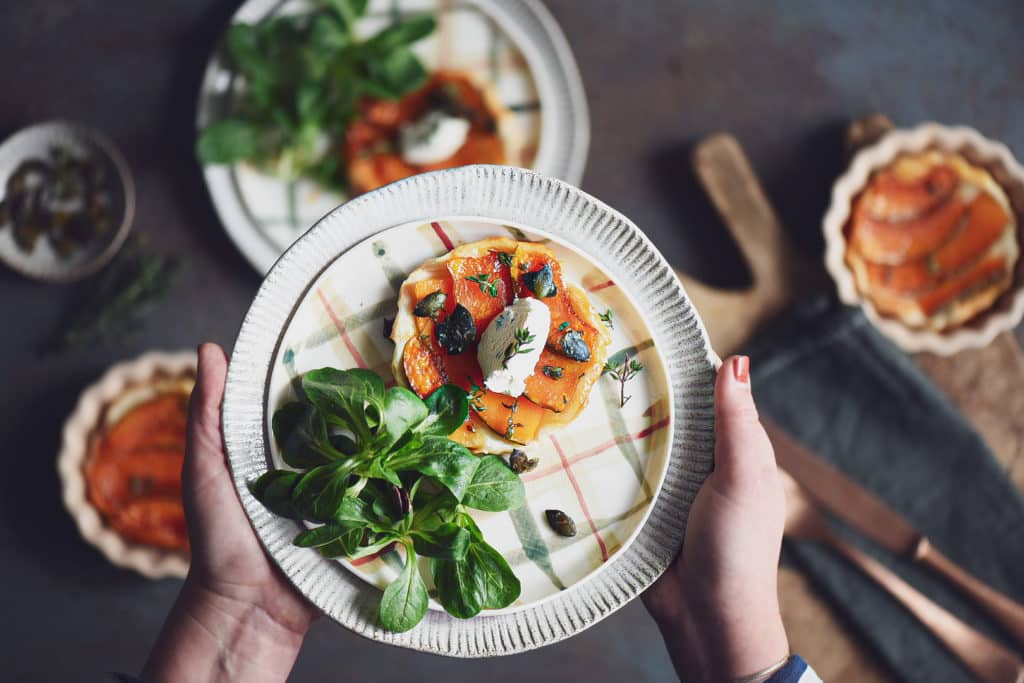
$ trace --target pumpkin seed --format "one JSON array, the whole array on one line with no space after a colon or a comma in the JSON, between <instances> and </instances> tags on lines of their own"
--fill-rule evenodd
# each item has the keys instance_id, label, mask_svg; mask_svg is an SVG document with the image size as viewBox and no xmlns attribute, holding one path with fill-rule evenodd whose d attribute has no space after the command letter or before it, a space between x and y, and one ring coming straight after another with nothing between
<instances>
[{"instance_id":1,"label":"pumpkin seed","mask_svg":"<svg viewBox=\"0 0 1024 683\"><path fill-rule=\"evenodd\" d=\"M476 328L472 316L464 306L457 304L451 314L443 321L436 324L437 341L450 355L457 355L466 350L476 340Z\"/></svg>"},{"instance_id":2,"label":"pumpkin seed","mask_svg":"<svg viewBox=\"0 0 1024 683\"><path fill-rule=\"evenodd\" d=\"M560 510L549 509L545 511L545 517L550 527L558 534L564 537L571 537L575 536L577 532L575 522L567 514Z\"/></svg>"},{"instance_id":3,"label":"pumpkin seed","mask_svg":"<svg viewBox=\"0 0 1024 683\"><path fill-rule=\"evenodd\" d=\"M563 375L564 372L562 367L548 365L544 365L542 369L543 374L548 377L554 379L560 379Z\"/></svg>"},{"instance_id":4,"label":"pumpkin seed","mask_svg":"<svg viewBox=\"0 0 1024 683\"><path fill-rule=\"evenodd\" d=\"M438 290L424 297L414 308L414 315L418 317L428 317L436 321L440 311L445 307L447 296L443 291Z\"/></svg>"},{"instance_id":5,"label":"pumpkin seed","mask_svg":"<svg viewBox=\"0 0 1024 683\"><path fill-rule=\"evenodd\" d=\"M577 361L584 362L590 360L591 352L581 332L569 329L560 340L560 345L564 354L570 358Z\"/></svg>"},{"instance_id":6,"label":"pumpkin seed","mask_svg":"<svg viewBox=\"0 0 1024 683\"><path fill-rule=\"evenodd\" d=\"M538 298L548 298L557 295L557 287L554 281L553 274L550 264L545 264L540 270L527 273L522 276L523 282L534 294Z\"/></svg>"},{"instance_id":7,"label":"pumpkin seed","mask_svg":"<svg viewBox=\"0 0 1024 683\"><path fill-rule=\"evenodd\" d=\"M512 470L518 474L529 472L535 469L539 462L537 458L529 458L525 452L515 448L509 456L509 464Z\"/></svg>"}]
</instances>

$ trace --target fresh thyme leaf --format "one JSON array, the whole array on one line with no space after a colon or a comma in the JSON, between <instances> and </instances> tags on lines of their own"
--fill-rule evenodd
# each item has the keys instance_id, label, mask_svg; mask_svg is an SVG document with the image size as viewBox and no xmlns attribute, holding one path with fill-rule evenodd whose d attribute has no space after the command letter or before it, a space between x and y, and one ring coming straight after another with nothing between
<instances>
[{"instance_id":1,"label":"fresh thyme leaf","mask_svg":"<svg viewBox=\"0 0 1024 683\"><path fill-rule=\"evenodd\" d=\"M601 321L610 329L614 329L613 312L610 308L603 313L598 314Z\"/></svg>"},{"instance_id":2,"label":"fresh thyme leaf","mask_svg":"<svg viewBox=\"0 0 1024 683\"><path fill-rule=\"evenodd\" d=\"M511 267L513 260L513 254L508 252L495 251L499 260L499 262L507 267Z\"/></svg>"},{"instance_id":3,"label":"fresh thyme leaf","mask_svg":"<svg viewBox=\"0 0 1024 683\"><path fill-rule=\"evenodd\" d=\"M535 335L529 332L528 328L517 328L514 332L514 341L509 344L504 351L502 363L503 367L507 369L509 360L515 356L521 354L533 352L534 348L524 348L525 345L535 342Z\"/></svg>"},{"instance_id":4,"label":"fresh thyme leaf","mask_svg":"<svg viewBox=\"0 0 1024 683\"><path fill-rule=\"evenodd\" d=\"M492 276L486 273L482 273L472 276L468 276L464 279L478 284L480 291L487 294L492 297L497 297L499 293L498 286L500 282L500 278L496 275Z\"/></svg>"},{"instance_id":5,"label":"fresh thyme leaf","mask_svg":"<svg viewBox=\"0 0 1024 683\"><path fill-rule=\"evenodd\" d=\"M504 408L508 408L510 412L507 421L506 429L504 436L506 439L513 440L517 428L525 426L521 423L516 421L516 416L520 399L516 398L509 404L502 404Z\"/></svg>"},{"instance_id":6,"label":"fresh thyme leaf","mask_svg":"<svg viewBox=\"0 0 1024 683\"><path fill-rule=\"evenodd\" d=\"M564 331L569 328L570 324L568 321L566 321L561 323L558 327L559 332L560 331Z\"/></svg>"},{"instance_id":7,"label":"fresh thyme leaf","mask_svg":"<svg viewBox=\"0 0 1024 683\"><path fill-rule=\"evenodd\" d=\"M478 385L467 375L467 379L470 384L472 391L469 393L468 398L471 408L478 413L482 413L486 411L486 408L483 403L484 390Z\"/></svg>"}]
</instances>

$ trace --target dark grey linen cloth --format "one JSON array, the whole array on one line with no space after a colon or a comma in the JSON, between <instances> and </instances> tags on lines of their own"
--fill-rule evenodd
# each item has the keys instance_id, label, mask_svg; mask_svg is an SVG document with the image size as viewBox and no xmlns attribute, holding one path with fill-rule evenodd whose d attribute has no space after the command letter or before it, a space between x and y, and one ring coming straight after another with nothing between
<instances>
[{"instance_id":1,"label":"dark grey linen cloth","mask_svg":"<svg viewBox=\"0 0 1024 683\"><path fill-rule=\"evenodd\" d=\"M961 567L1017 600L1024 602L1024 501L984 443L959 412L904 353L883 338L860 313L825 297L802 303L767 328L749 346L753 389L760 412L777 422L801 442L887 502ZM804 571L840 613L902 681L973 681L969 672L912 616L869 579L832 552L810 542L787 542L783 559ZM914 586L971 625L1013 647L1013 643L969 601L934 574L902 558L893 557L840 525L842 533Z\"/></svg>"}]
</instances>

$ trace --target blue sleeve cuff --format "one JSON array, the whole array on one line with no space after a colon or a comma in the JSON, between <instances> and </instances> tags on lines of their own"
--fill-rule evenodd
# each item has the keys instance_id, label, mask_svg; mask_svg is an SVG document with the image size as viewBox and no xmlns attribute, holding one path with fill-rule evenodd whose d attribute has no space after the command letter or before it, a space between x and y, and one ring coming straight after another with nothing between
<instances>
[{"instance_id":1,"label":"blue sleeve cuff","mask_svg":"<svg viewBox=\"0 0 1024 683\"><path fill-rule=\"evenodd\" d=\"M782 669L778 670L773 676L764 683L822 683L820 678L799 655L793 655Z\"/></svg>"}]
</instances>

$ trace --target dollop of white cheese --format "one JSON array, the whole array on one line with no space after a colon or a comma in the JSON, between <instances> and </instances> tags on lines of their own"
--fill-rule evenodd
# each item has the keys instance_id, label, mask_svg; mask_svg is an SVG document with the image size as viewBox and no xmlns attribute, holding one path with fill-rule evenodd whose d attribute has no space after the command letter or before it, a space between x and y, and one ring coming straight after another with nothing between
<instances>
[{"instance_id":1,"label":"dollop of white cheese","mask_svg":"<svg viewBox=\"0 0 1024 683\"><path fill-rule=\"evenodd\" d=\"M465 143L470 127L469 120L451 116L442 111L433 110L429 112L417 120L402 126L400 133L400 140L403 160L410 164L421 165L441 162L453 156Z\"/></svg>"},{"instance_id":2,"label":"dollop of white cheese","mask_svg":"<svg viewBox=\"0 0 1024 683\"><path fill-rule=\"evenodd\" d=\"M535 298L520 298L506 308L493 319L481 336L477 352L478 361L483 373L485 386L491 391L514 397L520 396L525 390L525 381L534 371L546 341L551 319L550 311L545 303Z\"/></svg>"}]
</instances>

